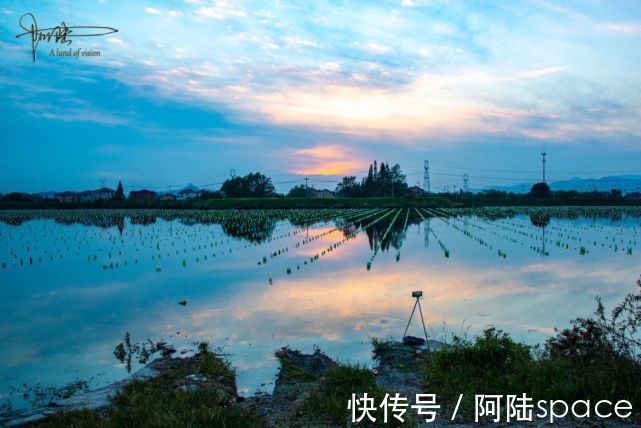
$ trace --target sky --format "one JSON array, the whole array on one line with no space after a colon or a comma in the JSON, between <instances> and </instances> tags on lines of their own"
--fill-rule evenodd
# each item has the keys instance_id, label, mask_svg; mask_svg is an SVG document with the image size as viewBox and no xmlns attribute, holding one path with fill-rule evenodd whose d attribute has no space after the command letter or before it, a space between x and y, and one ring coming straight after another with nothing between
<instances>
[{"instance_id":1,"label":"sky","mask_svg":"<svg viewBox=\"0 0 641 428\"><path fill-rule=\"evenodd\" d=\"M97 0L93 1L4 0L0 5L0 127L0 192L92 189L122 181L125 188L177 189L188 183L217 189L233 170L240 176L258 170L270 176L281 192L309 177L311 186L333 189L342 175L364 176L372 160L401 164L410 184L423 183L423 161L429 159L432 189L463 184L462 174L468 173L470 188L538 181L541 175L540 152L547 152L547 180L641 173L641 2L634 0L600 1L595 0L453 1L438 0L336 1ZM41 40L33 63L30 37L18 38L20 17L30 11L40 27L92 25L115 27L119 32L97 37L74 38L69 46ZM50 49L94 49L101 56L76 58L49 56Z\"/></svg>"}]
</instances>

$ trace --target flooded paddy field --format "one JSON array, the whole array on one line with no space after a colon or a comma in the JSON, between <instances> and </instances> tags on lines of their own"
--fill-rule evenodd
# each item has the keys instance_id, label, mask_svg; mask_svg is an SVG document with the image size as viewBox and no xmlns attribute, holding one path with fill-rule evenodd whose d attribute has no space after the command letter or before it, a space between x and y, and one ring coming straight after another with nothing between
<instances>
[{"instance_id":1,"label":"flooded paddy field","mask_svg":"<svg viewBox=\"0 0 641 428\"><path fill-rule=\"evenodd\" d=\"M571 319L593 313L597 294L610 306L635 289L640 272L641 209L637 207L543 208L511 208L445 209L378 209L202 211L156 210L61 210L0 212L0 397L16 407L25 406L34 394L22 395L31 386L62 386L82 379L97 387L128 376L127 368L114 357L114 348L129 331L133 342L164 340L181 352L204 340L226 352L238 373L238 389L244 395L271 390L278 365L273 352L285 345L310 353L316 345L335 360L371 363L370 337L401 337L412 307L411 291L422 289L424 314L432 336L437 339L455 334L475 335L491 324L530 344L543 343L557 327L566 327ZM412 324L410 334L421 335L420 325Z\"/></svg>"}]
</instances>

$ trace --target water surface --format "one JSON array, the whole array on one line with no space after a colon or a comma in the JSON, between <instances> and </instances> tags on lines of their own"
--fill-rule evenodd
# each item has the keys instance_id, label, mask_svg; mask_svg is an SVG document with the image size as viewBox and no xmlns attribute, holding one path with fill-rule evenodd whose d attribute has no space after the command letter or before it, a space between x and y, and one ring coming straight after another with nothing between
<instances>
[{"instance_id":1,"label":"water surface","mask_svg":"<svg viewBox=\"0 0 641 428\"><path fill-rule=\"evenodd\" d=\"M400 338L412 308L412 290L424 291L423 310L430 334L436 339L453 334L475 334L492 325L530 344L540 343L575 317L592 314L596 294L611 306L636 287L641 259L638 244L641 213L635 209L522 210L513 213L505 210L359 210L214 212L148 211L57 211L0 213L0 390L3 399L10 397L14 406L26 405L11 389L24 384L63 385L77 378L90 379L95 387L126 377L128 371L114 358L113 349L129 331L134 342L163 339L180 350L204 340L225 351L238 371L238 387L242 394L271 390L278 365L273 352L285 345L310 353L316 345L336 360L371 363L370 336ZM413 322L409 333L421 336L420 323Z\"/></svg>"}]
</instances>

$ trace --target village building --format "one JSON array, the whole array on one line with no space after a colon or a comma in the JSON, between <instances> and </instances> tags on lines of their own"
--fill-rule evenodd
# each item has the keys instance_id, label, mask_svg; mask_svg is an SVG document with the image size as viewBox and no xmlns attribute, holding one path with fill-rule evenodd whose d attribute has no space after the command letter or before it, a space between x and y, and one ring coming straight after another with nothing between
<instances>
[{"instance_id":1,"label":"village building","mask_svg":"<svg viewBox=\"0 0 641 428\"><path fill-rule=\"evenodd\" d=\"M424 192L423 189L417 186L413 186L409 188L408 189L408 194L412 197L417 198L422 197L424 196Z\"/></svg>"},{"instance_id":2,"label":"village building","mask_svg":"<svg viewBox=\"0 0 641 428\"><path fill-rule=\"evenodd\" d=\"M146 189L141 189L143 190L135 191L131 191L129 195L130 200L151 200L156 199L157 195L156 192Z\"/></svg>"},{"instance_id":3,"label":"village building","mask_svg":"<svg viewBox=\"0 0 641 428\"><path fill-rule=\"evenodd\" d=\"M78 193L70 191L64 191L66 192L61 192L55 193L54 197L57 201L61 202L66 203L76 202L78 199Z\"/></svg>"}]
</instances>

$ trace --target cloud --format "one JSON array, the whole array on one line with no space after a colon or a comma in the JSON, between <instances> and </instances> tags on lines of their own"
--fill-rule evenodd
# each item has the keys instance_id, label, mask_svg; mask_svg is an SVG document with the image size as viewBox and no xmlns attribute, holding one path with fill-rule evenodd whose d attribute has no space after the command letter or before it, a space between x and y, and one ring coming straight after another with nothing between
<instances>
[{"instance_id":1,"label":"cloud","mask_svg":"<svg viewBox=\"0 0 641 428\"><path fill-rule=\"evenodd\" d=\"M239 85L228 85L228 88L233 91L239 93L246 93L249 89L243 86Z\"/></svg>"},{"instance_id":2,"label":"cloud","mask_svg":"<svg viewBox=\"0 0 641 428\"><path fill-rule=\"evenodd\" d=\"M290 165L298 165L287 171L292 173L306 175L345 175L360 172L365 168L367 162L360 159L350 150L338 145L332 144L318 145L310 148L296 149L292 149L288 150L287 158L291 160Z\"/></svg>"},{"instance_id":3,"label":"cloud","mask_svg":"<svg viewBox=\"0 0 641 428\"><path fill-rule=\"evenodd\" d=\"M284 43L286 47L291 48L312 47L316 47L319 45L315 42L310 40L304 39L298 36L284 36L280 38Z\"/></svg>"},{"instance_id":4,"label":"cloud","mask_svg":"<svg viewBox=\"0 0 641 428\"><path fill-rule=\"evenodd\" d=\"M197 15L203 18L211 18L220 20L224 20L230 17L239 18L246 17L245 13L242 9L238 9L234 7L234 3L229 1L221 0L215 0L212 6L206 7L202 7L195 11Z\"/></svg>"},{"instance_id":5,"label":"cloud","mask_svg":"<svg viewBox=\"0 0 641 428\"><path fill-rule=\"evenodd\" d=\"M567 70L567 66L553 66L555 67L550 67L539 69L530 70L519 73L519 76L524 77L538 77L553 74L559 73Z\"/></svg>"},{"instance_id":6,"label":"cloud","mask_svg":"<svg viewBox=\"0 0 641 428\"><path fill-rule=\"evenodd\" d=\"M392 89L360 86L360 82L340 84L312 84L279 88L275 91L255 96L257 108L275 123L303 125L318 129L325 129L362 135L401 132L403 136L446 131L457 132L473 132L489 129L480 119L480 112L498 115L500 108L489 109L473 98L469 98L468 90L480 90L492 77L486 74L465 74L445 77L426 73L412 83Z\"/></svg>"},{"instance_id":7,"label":"cloud","mask_svg":"<svg viewBox=\"0 0 641 428\"><path fill-rule=\"evenodd\" d=\"M25 110L30 117L69 122L91 122L103 125L114 126L128 124L127 120L109 112L96 109L90 105L81 100L64 100L61 104L55 106L47 103L31 102L16 103L16 107Z\"/></svg>"},{"instance_id":8,"label":"cloud","mask_svg":"<svg viewBox=\"0 0 641 428\"><path fill-rule=\"evenodd\" d=\"M622 33L628 35L637 36L641 36L641 23L608 23L603 26L606 30L618 33Z\"/></svg>"},{"instance_id":9,"label":"cloud","mask_svg":"<svg viewBox=\"0 0 641 428\"><path fill-rule=\"evenodd\" d=\"M364 44L357 42L354 44L359 47L365 51L372 54L389 54L394 50L389 46L372 42L368 42Z\"/></svg>"},{"instance_id":10,"label":"cloud","mask_svg":"<svg viewBox=\"0 0 641 428\"><path fill-rule=\"evenodd\" d=\"M145 12L149 14L160 14L160 11L157 9L150 7L148 7L144 9Z\"/></svg>"}]
</instances>

